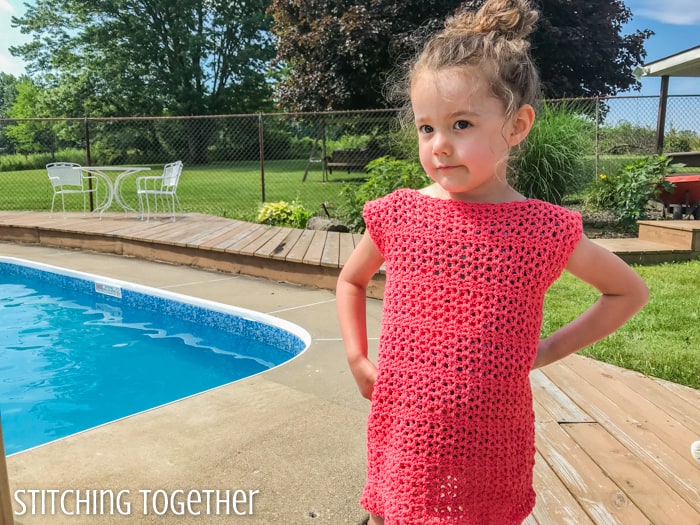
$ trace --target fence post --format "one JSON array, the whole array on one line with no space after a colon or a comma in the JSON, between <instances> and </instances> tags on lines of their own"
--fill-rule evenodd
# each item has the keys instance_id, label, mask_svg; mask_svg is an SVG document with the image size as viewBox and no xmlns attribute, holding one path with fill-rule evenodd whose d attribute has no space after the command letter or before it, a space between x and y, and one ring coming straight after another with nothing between
<instances>
[{"instance_id":1,"label":"fence post","mask_svg":"<svg viewBox=\"0 0 700 525\"><path fill-rule=\"evenodd\" d=\"M600 106L602 102L600 97L596 96L595 99L595 166L595 171L593 175L594 180L600 172L599 164L600 156L600 140L599 140L601 131Z\"/></svg>"},{"instance_id":2,"label":"fence post","mask_svg":"<svg viewBox=\"0 0 700 525\"><path fill-rule=\"evenodd\" d=\"M265 203L266 198L265 193L265 171L264 148L264 143L263 124L262 113L258 113L258 118L259 144L260 167L261 177L261 187L262 203Z\"/></svg>"},{"instance_id":3,"label":"fence post","mask_svg":"<svg viewBox=\"0 0 700 525\"><path fill-rule=\"evenodd\" d=\"M90 139L89 126L89 122L87 117L85 117L84 122L85 138L86 156L86 160L87 166L92 166L91 158ZM90 210L92 213L94 210L94 201L93 192L91 191L89 194ZM92 177L88 179L89 189L92 190L92 181Z\"/></svg>"},{"instance_id":4,"label":"fence post","mask_svg":"<svg viewBox=\"0 0 700 525\"><path fill-rule=\"evenodd\" d=\"M668 95L669 76L666 75L661 77L661 88L659 100L659 106L657 118L656 139L656 155L662 155L664 143L665 125Z\"/></svg>"},{"instance_id":5,"label":"fence post","mask_svg":"<svg viewBox=\"0 0 700 525\"><path fill-rule=\"evenodd\" d=\"M13 525L14 523L12 507L10 495L9 480L7 470L6 459L4 445L4 439L2 435L2 424L0 419L0 525Z\"/></svg>"}]
</instances>

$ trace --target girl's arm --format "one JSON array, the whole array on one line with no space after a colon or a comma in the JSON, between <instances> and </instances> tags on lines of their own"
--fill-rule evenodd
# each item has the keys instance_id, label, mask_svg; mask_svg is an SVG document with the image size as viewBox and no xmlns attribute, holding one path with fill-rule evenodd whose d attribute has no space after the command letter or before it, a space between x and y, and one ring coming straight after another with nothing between
<instances>
[{"instance_id":1,"label":"girl's arm","mask_svg":"<svg viewBox=\"0 0 700 525\"><path fill-rule=\"evenodd\" d=\"M649 292L646 285L636 272L617 256L608 250L592 242L584 235L572 253L566 268L573 275L597 288L602 294L598 301L576 319L556 331L540 342L533 368L542 367L569 355L601 339L614 332L642 308L648 300Z\"/></svg>"},{"instance_id":2,"label":"girl's arm","mask_svg":"<svg viewBox=\"0 0 700 525\"><path fill-rule=\"evenodd\" d=\"M371 399L373 386L376 378L376 367L368 358L368 349L366 319L366 289L369 282L372 277L380 267L384 260L369 234L365 233L340 273L336 288L336 302L339 321L349 366L361 393L366 399Z\"/></svg>"}]
</instances>

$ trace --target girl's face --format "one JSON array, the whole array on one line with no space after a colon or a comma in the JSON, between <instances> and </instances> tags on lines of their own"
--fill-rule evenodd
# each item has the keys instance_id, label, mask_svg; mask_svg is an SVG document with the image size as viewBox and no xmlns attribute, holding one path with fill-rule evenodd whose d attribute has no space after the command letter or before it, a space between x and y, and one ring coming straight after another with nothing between
<instances>
[{"instance_id":1,"label":"girl's face","mask_svg":"<svg viewBox=\"0 0 700 525\"><path fill-rule=\"evenodd\" d=\"M446 193L445 197L468 201L499 202L513 199L514 191L506 183L506 169L510 148L522 140L527 134L532 123L523 121L521 114L523 107L514 118L506 119L504 104L489 93L487 85L478 73L469 74L461 70L452 69L436 72L419 72L412 82L411 99L418 139L420 160L425 171ZM524 106L529 111L533 110L528 106Z\"/></svg>"}]
</instances>

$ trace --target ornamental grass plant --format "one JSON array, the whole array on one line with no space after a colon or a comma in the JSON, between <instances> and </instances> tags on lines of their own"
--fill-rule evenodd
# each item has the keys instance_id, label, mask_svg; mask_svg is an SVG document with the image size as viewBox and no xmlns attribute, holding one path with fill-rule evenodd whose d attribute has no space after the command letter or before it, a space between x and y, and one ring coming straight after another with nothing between
<instances>
[{"instance_id":1,"label":"ornamental grass plant","mask_svg":"<svg viewBox=\"0 0 700 525\"><path fill-rule=\"evenodd\" d=\"M536 198L560 205L566 195L579 191L591 177L586 177L586 154L593 150L593 140L595 136L595 124L589 116L577 109L576 105L565 103L554 105L544 103L538 113L533 126L527 138L512 155L509 178L511 183L518 191L531 198Z\"/></svg>"}]
</instances>

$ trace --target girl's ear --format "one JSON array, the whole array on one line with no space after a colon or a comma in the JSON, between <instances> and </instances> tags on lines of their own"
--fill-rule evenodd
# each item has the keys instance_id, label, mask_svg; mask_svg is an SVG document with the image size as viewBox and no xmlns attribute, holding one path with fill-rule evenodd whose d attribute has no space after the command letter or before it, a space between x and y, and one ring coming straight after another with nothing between
<instances>
[{"instance_id":1,"label":"girl's ear","mask_svg":"<svg viewBox=\"0 0 700 525\"><path fill-rule=\"evenodd\" d=\"M518 110L512 121L512 125L508 141L510 147L514 147L522 141L527 136L531 129L535 119L535 112L533 107L529 104L525 104L518 109Z\"/></svg>"}]
</instances>

